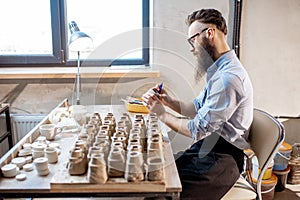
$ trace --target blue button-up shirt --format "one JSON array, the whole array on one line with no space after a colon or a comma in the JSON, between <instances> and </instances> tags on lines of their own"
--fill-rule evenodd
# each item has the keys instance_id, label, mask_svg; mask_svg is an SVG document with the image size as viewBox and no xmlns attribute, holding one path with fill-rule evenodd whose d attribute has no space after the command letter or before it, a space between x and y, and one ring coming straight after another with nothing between
<instances>
[{"instance_id":1,"label":"blue button-up shirt","mask_svg":"<svg viewBox=\"0 0 300 200\"><path fill-rule=\"evenodd\" d=\"M226 140L241 149L247 149L250 147L248 141L248 131L253 119L253 90L252 85L247 73L236 56L235 52L232 50L222 55L212 66L210 66L207 71L206 84L203 90L197 98L195 98L193 102L197 112L195 118L189 121L188 126L194 140L200 140L208 136L214 132L218 134Z\"/></svg>"}]
</instances>

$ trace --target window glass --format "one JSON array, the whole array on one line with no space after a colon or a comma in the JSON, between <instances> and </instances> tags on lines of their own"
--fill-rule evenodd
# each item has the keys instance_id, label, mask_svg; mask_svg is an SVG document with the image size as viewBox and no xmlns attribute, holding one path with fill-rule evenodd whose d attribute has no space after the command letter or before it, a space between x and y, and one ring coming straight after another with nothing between
<instances>
[{"instance_id":1,"label":"window glass","mask_svg":"<svg viewBox=\"0 0 300 200\"><path fill-rule=\"evenodd\" d=\"M148 64L149 60L149 31L147 27L149 26L149 0L59 0L4 0L0 2L0 66L28 66L32 65L43 66L76 66L78 53L70 51L68 43L70 36L70 31L68 25L71 21L75 21L81 31L89 35L93 40L93 51L85 52L80 52L80 58L87 60L88 65L93 66L109 66L110 64L123 65L133 65Z\"/></svg>"},{"instance_id":2,"label":"window glass","mask_svg":"<svg viewBox=\"0 0 300 200\"><path fill-rule=\"evenodd\" d=\"M110 0L105 2L97 0L67 0L67 23L74 21L76 22L80 30L90 36L93 40L93 44L95 52L91 54L88 52L81 52L81 58L98 59L142 59L142 49L141 49L143 40L142 33L142 1L140 0L132 0L128 1L120 0ZM77 59L77 52L69 51L69 59ZM68 34L70 37L70 30Z\"/></svg>"},{"instance_id":3,"label":"window glass","mask_svg":"<svg viewBox=\"0 0 300 200\"><path fill-rule=\"evenodd\" d=\"M0 2L0 25L1 29L0 34L0 54L3 55L42 54L52 54L52 41L51 22L50 0L7 0Z\"/></svg>"}]
</instances>

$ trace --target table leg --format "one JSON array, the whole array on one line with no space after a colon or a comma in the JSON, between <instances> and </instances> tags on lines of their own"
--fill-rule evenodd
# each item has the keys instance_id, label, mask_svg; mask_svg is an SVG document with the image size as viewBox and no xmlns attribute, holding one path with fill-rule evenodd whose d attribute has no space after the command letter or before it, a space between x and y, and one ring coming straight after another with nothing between
<instances>
[{"instance_id":1,"label":"table leg","mask_svg":"<svg viewBox=\"0 0 300 200\"><path fill-rule=\"evenodd\" d=\"M178 192L174 192L176 193L172 193L172 200L180 200L180 193Z\"/></svg>"}]
</instances>

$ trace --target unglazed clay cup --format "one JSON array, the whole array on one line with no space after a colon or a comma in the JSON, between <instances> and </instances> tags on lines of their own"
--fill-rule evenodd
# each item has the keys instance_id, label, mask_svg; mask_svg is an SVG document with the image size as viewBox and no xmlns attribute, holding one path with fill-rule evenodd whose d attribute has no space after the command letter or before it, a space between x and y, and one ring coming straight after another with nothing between
<instances>
[{"instance_id":1,"label":"unglazed clay cup","mask_svg":"<svg viewBox=\"0 0 300 200\"><path fill-rule=\"evenodd\" d=\"M143 147L140 145L130 145L128 150L129 152L136 151L140 152L141 154L143 151Z\"/></svg>"},{"instance_id":2,"label":"unglazed clay cup","mask_svg":"<svg viewBox=\"0 0 300 200\"><path fill-rule=\"evenodd\" d=\"M32 153L32 155L33 159L40 158L40 157L44 157L45 153L44 154L44 150L34 150L33 148Z\"/></svg>"},{"instance_id":3,"label":"unglazed clay cup","mask_svg":"<svg viewBox=\"0 0 300 200\"><path fill-rule=\"evenodd\" d=\"M59 127L58 127L54 124L44 124L39 127L39 130L42 136L45 136L47 140L54 140L56 134L60 133L63 130Z\"/></svg>"},{"instance_id":4,"label":"unglazed clay cup","mask_svg":"<svg viewBox=\"0 0 300 200\"><path fill-rule=\"evenodd\" d=\"M47 159L48 157L48 162L51 163L56 163L58 160L58 153L56 149L51 147L47 147L45 150L45 154Z\"/></svg>"},{"instance_id":5,"label":"unglazed clay cup","mask_svg":"<svg viewBox=\"0 0 300 200\"><path fill-rule=\"evenodd\" d=\"M153 138L149 141L148 139L148 149L153 149L162 150L162 146L161 142L159 138Z\"/></svg>"},{"instance_id":6,"label":"unglazed clay cup","mask_svg":"<svg viewBox=\"0 0 300 200\"><path fill-rule=\"evenodd\" d=\"M94 153L96 154L92 154L91 157L90 163L94 165L102 165L100 164L106 165L105 159L104 158L104 154L102 153Z\"/></svg>"},{"instance_id":7,"label":"unglazed clay cup","mask_svg":"<svg viewBox=\"0 0 300 200\"><path fill-rule=\"evenodd\" d=\"M69 157L77 158L81 158L83 155L83 150L81 148L77 147L76 147L70 151L70 155L72 155Z\"/></svg>"},{"instance_id":8,"label":"unglazed clay cup","mask_svg":"<svg viewBox=\"0 0 300 200\"><path fill-rule=\"evenodd\" d=\"M127 181L131 181L135 182L136 181L140 181L144 179L144 175L143 160L143 155L139 152L128 152L127 157L125 172L125 178Z\"/></svg>"},{"instance_id":9,"label":"unglazed clay cup","mask_svg":"<svg viewBox=\"0 0 300 200\"><path fill-rule=\"evenodd\" d=\"M153 181L160 181L164 180L164 162L162 158L148 158L147 162L148 166L148 180Z\"/></svg>"},{"instance_id":10,"label":"unglazed clay cup","mask_svg":"<svg viewBox=\"0 0 300 200\"><path fill-rule=\"evenodd\" d=\"M91 160L88 165L88 171L87 175L89 182L94 183L100 183L102 184L106 182L108 178L107 172L107 168L105 160L103 154L93 154L91 158Z\"/></svg>"},{"instance_id":11,"label":"unglazed clay cup","mask_svg":"<svg viewBox=\"0 0 300 200\"><path fill-rule=\"evenodd\" d=\"M87 156L89 160L90 160L93 154L100 154L101 152L101 148L97 146L93 146L89 148L89 151Z\"/></svg>"},{"instance_id":12,"label":"unglazed clay cup","mask_svg":"<svg viewBox=\"0 0 300 200\"><path fill-rule=\"evenodd\" d=\"M37 171L43 171L48 169L48 158L42 157L38 158L36 158L33 162Z\"/></svg>"}]
</instances>

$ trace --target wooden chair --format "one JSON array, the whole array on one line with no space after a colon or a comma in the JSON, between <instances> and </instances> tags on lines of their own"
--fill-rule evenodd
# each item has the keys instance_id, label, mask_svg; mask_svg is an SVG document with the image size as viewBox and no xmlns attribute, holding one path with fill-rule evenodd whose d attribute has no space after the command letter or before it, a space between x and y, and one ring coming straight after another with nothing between
<instances>
[{"instance_id":1,"label":"wooden chair","mask_svg":"<svg viewBox=\"0 0 300 200\"><path fill-rule=\"evenodd\" d=\"M261 190L261 186L263 174L278 151L278 150L284 139L285 135L284 127L279 121L269 114L263 111L258 109L254 109L254 113L253 120L250 130L249 135L249 141L252 149L258 160L259 167L260 171L259 172L255 189L241 176L236 183L225 195L221 200L243 200L262 199Z\"/></svg>"}]
</instances>

